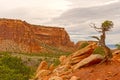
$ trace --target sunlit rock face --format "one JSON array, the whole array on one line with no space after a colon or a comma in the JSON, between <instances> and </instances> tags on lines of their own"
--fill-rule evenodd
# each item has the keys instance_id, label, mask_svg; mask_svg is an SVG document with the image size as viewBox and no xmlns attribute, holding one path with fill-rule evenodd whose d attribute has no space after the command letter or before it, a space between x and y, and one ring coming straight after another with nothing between
<instances>
[{"instance_id":1,"label":"sunlit rock face","mask_svg":"<svg viewBox=\"0 0 120 80\"><path fill-rule=\"evenodd\" d=\"M67 33L64 28L53 27L37 25L32 25L24 21L11 19L0 19L0 51L4 51L17 52L41 52L46 50L45 44L46 45L48 45L58 47L73 47L74 45L74 43L70 41L69 35Z\"/></svg>"}]
</instances>

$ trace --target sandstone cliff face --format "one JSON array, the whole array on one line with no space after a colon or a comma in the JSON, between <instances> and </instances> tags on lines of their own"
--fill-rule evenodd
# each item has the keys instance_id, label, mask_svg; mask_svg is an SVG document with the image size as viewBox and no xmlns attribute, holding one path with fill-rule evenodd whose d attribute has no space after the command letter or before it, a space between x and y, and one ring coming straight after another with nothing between
<instances>
[{"instance_id":1,"label":"sandstone cliff face","mask_svg":"<svg viewBox=\"0 0 120 80\"><path fill-rule=\"evenodd\" d=\"M37 38L39 40L44 43L46 43L50 45L59 46L73 46L73 43L71 42L69 37L67 33L64 28L52 27L37 26L35 27L34 25L32 31L33 29L33 32Z\"/></svg>"},{"instance_id":2,"label":"sandstone cliff face","mask_svg":"<svg viewBox=\"0 0 120 80\"><path fill-rule=\"evenodd\" d=\"M41 26L28 24L27 22L19 20L7 19L0 19L0 51L6 51L23 52L41 52L46 50L42 44L46 45L44 44L55 46L57 47L62 46L72 47L74 44L71 42L67 33L64 29L65 28L49 27Z\"/></svg>"}]
</instances>

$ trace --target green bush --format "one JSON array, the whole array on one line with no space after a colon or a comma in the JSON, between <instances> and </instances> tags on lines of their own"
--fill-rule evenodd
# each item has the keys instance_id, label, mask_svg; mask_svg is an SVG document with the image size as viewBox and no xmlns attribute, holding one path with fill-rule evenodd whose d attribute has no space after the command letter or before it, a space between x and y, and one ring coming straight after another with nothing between
<instances>
[{"instance_id":1,"label":"green bush","mask_svg":"<svg viewBox=\"0 0 120 80\"><path fill-rule=\"evenodd\" d=\"M54 66L58 66L60 63L59 59L54 59L53 64L54 62Z\"/></svg>"},{"instance_id":2,"label":"green bush","mask_svg":"<svg viewBox=\"0 0 120 80\"><path fill-rule=\"evenodd\" d=\"M93 52L93 54L99 54L103 56L105 56L105 52L103 48L100 46L98 46Z\"/></svg>"},{"instance_id":3,"label":"green bush","mask_svg":"<svg viewBox=\"0 0 120 80\"><path fill-rule=\"evenodd\" d=\"M84 42L84 44L83 42L79 48L80 49L81 49L87 46L88 44L89 46L88 42Z\"/></svg>"},{"instance_id":4,"label":"green bush","mask_svg":"<svg viewBox=\"0 0 120 80\"><path fill-rule=\"evenodd\" d=\"M13 57L9 55L5 55L1 57L0 60L0 80L29 80L30 77L32 73L31 69L25 65L23 63L21 59L16 57Z\"/></svg>"},{"instance_id":5,"label":"green bush","mask_svg":"<svg viewBox=\"0 0 120 80\"><path fill-rule=\"evenodd\" d=\"M115 45L117 48L118 49L120 49L120 43Z\"/></svg>"},{"instance_id":6,"label":"green bush","mask_svg":"<svg viewBox=\"0 0 120 80\"><path fill-rule=\"evenodd\" d=\"M16 73L16 70L15 69L11 69L8 67L3 65L1 66L0 67L0 80L29 80L26 78L21 74Z\"/></svg>"}]
</instances>

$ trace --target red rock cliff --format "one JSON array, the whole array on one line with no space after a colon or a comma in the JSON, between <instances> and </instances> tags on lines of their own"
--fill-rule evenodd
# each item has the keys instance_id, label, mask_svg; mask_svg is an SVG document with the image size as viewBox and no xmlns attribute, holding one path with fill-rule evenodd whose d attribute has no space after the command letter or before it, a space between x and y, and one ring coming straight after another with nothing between
<instances>
[{"instance_id":1,"label":"red rock cliff","mask_svg":"<svg viewBox=\"0 0 120 80\"><path fill-rule=\"evenodd\" d=\"M19 20L7 19L0 19L0 51L6 51L23 52L40 52L45 50L44 46L41 46L41 44L45 44L54 46L58 47L63 46L68 47L72 47L74 45L70 40L69 36L65 30L64 28L53 27L41 26L28 24L27 22Z\"/></svg>"}]
</instances>

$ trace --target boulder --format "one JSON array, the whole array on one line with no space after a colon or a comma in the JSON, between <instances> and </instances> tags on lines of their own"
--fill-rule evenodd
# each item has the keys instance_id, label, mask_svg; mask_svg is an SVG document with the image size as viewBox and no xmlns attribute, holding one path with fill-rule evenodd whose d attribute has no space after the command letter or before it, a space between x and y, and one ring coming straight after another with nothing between
<instances>
[{"instance_id":1,"label":"boulder","mask_svg":"<svg viewBox=\"0 0 120 80\"><path fill-rule=\"evenodd\" d=\"M88 55L88 53L92 54L92 52L97 46L97 44L95 43L93 43L89 45L84 48L81 49L72 54L72 57L75 57L83 55L87 53Z\"/></svg>"},{"instance_id":2,"label":"boulder","mask_svg":"<svg viewBox=\"0 0 120 80\"><path fill-rule=\"evenodd\" d=\"M84 48L79 50L72 54L71 58L70 62L71 60L71 64L75 64L79 62L85 58L86 58L91 55L93 51L97 46L97 44L95 43L93 43L89 45Z\"/></svg>"},{"instance_id":3,"label":"boulder","mask_svg":"<svg viewBox=\"0 0 120 80\"><path fill-rule=\"evenodd\" d=\"M46 61L42 61L38 67L36 73L40 71L41 70L47 70L48 69L48 65Z\"/></svg>"},{"instance_id":4,"label":"boulder","mask_svg":"<svg viewBox=\"0 0 120 80\"><path fill-rule=\"evenodd\" d=\"M80 61L79 63L75 64L73 69L75 70L80 68L91 63L94 63L99 62L104 59L104 56L103 56L99 54L93 54L88 57Z\"/></svg>"},{"instance_id":5,"label":"boulder","mask_svg":"<svg viewBox=\"0 0 120 80\"><path fill-rule=\"evenodd\" d=\"M55 69L54 64L51 64L48 69L48 70L53 71Z\"/></svg>"},{"instance_id":6,"label":"boulder","mask_svg":"<svg viewBox=\"0 0 120 80\"><path fill-rule=\"evenodd\" d=\"M67 70L68 72L70 68L71 70L71 66L69 65L61 65L63 66L59 66L53 70L53 74L54 73L58 76L59 76L67 72Z\"/></svg>"},{"instance_id":7,"label":"boulder","mask_svg":"<svg viewBox=\"0 0 120 80\"><path fill-rule=\"evenodd\" d=\"M66 64L66 61L65 61L67 57L63 55L61 56L60 56L59 60L62 65Z\"/></svg>"},{"instance_id":8,"label":"boulder","mask_svg":"<svg viewBox=\"0 0 120 80\"><path fill-rule=\"evenodd\" d=\"M38 72L35 77L35 79L40 79L44 78L44 77L49 75L51 72L50 70L42 70L38 71Z\"/></svg>"}]
</instances>

